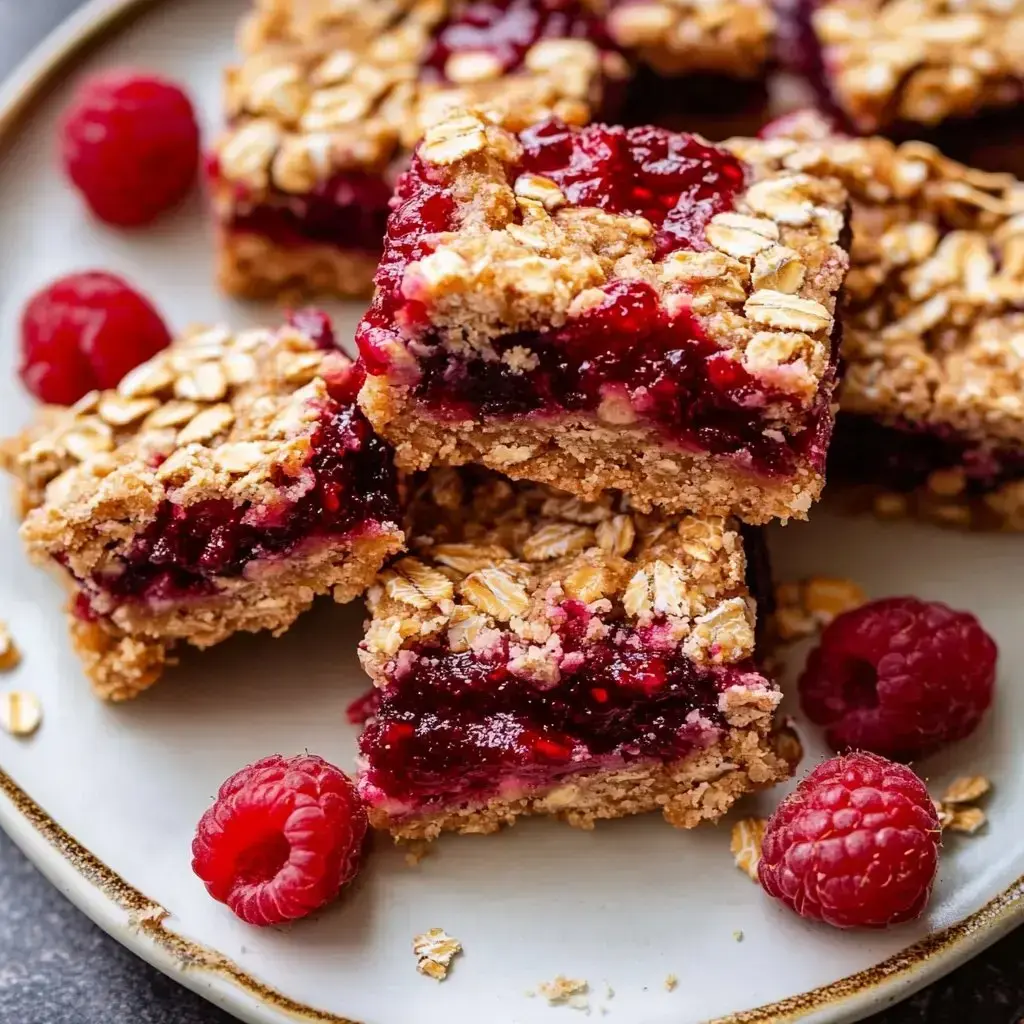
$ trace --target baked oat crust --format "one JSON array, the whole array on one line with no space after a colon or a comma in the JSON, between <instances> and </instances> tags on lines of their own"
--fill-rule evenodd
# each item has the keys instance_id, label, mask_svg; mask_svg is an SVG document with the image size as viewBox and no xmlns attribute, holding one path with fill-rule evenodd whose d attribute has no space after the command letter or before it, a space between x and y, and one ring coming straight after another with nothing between
<instances>
[{"instance_id":1,"label":"baked oat crust","mask_svg":"<svg viewBox=\"0 0 1024 1024\"><path fill-rule=\"evenodd\" d=\"M724 740L713 748L669 764L647 764L572 776L571 780L512 800L500 799L420 818L392 820L382 809L369 809L369 817L372 827L390 832L396 840L433 840L443 832L490 834L515 823L519 817L541 814L556 817L579 829L594 829L596 822L658 810L672 827L687 829L721 818L741 796L789 779L795 766L783 759L773 748L771 740L757 730L731 729Z\"/></svg>"},{"instance_id":2,"label":"baked oat crust","mask_svg":"<svg viewBox=\"0 0 1024 1024\"><path fill-rule=\"evenodd\" d=\"M556 685L576 655L564 653L557 627L560 603L568 598L585 604L591 617L587 635L596 640L618 628L652 628L668 647L678 647L689 661L702 666L746 666L754 652L754 605L748 594L743 542L734 519L692 516L672 518L639 513L623 498L607 492L591 503L542 486L517 484L483 471L433 470L410 503L410 554L391 564L367 595L371 617L359 657L377 687L388 688L395 673L415 672L415 660L435 648L483 655L504 637L510 640L508 670L543 690ZM371 822L399 838L434 838L442 831L491 832L525 814L552 814L588 829L598 820L661 808L669 823L687 828L722 815L740 794L787 777L793 769L771 740L773 716L782 694L751 668L720 693L717 706L725 724L720 736L691 754L664 764L650 761L567 774L552 785L526 788L523 792L420 813L394 808L386 795L374 791L371 772L364 773ZM789 744L788 758L798 759L798 745Z\"/></svg>"},{"instance_id":3,"label":"baked oat crust","mask_svg":"<svg viewBox=\"0 0 1024 1024\"><path fill-rule=\"evenodd\" d=\"M328 294L346 298L365 298L371 294L378 260L375 255L346 250L330 245L304 244L300 246L279 245L266 237L252 233L232 231L223 227L218 230L217 257L217 276L220 287L228 294L249 299L276 299L283 304L294 303L316 295Z\"/></svg>"},{"instance_id":4,"label":"baked oat crust","mask_svg":"<svg viewBox=\"0 0 1024 1024\"><path fill-rule=\"evenodd\" d=\"M951 118L973 116L986 109L1013 106L1024 102L1024 2L1017 0L996 4L975 0L832 0L817 7L811 17L823 57L832 99L859 131L867 133L899 126L933 126Z\"/></svg>"},{"instance_id":5,"label":"baked oat crust","mask_svg":"<svg viewBox=\"0 0 1024 1024\"><path fill-rule=\"evenodd\" d=\"M265 507L279 499L282 478L297 480L312 450L312 438L330 401L327 382L350 372L350 362L338 351L325 349L299 327L288 325L275 332L258 330L236 333L220 328L194 331L127 375L115 391L91 394L69 410L44 410L40 424L7 445L7 465L19 478L30 507L21 532L30 555L41 564L60 563L70 584L123 570L122 557L169 501L179 508L214 500ZM318 595L332 593L338 601L352 600L364 590L389 554L401 549L404 536L398 524L382 520L343 537L306 542L286 554L248 565L245 574L216 577L215 593L157 602L118 600L102 589L89 595L89 621L74 624L73 637L98 692L121 699L154 681L176 641L205 648L241 631L283 633Z\"/></svg>"},{"instance_id":6,"label":"baked oat crust","mask_svg":"<svg viewBox=\"0 0 1024 1024\"><path fill-rule=\"evenodd\" d=\"M456 229L439 235L428 254L404 267L400 294L426 308L432 345L450 358L505 362L512 373L529 373L531 353L525 348L518 364L496 350L494 341L513 333L558 328L602 301L606 288L620 281L642 281L653 288L666 311L685 309L708 339L778 397L762 411L765 430L791 437L804 430L834 388L835 301L849 261L840 243L845 227L846 191L834 175L794 172L780 163L772 146L755 139L727 142L750 168L750 179L730 211L714 215L705 231L706 250L678 250L658 259L653 225L647 219L570 205L554 181L537 175L512 175L522 151L519 140L479 111L469 111L433 126L425 135L418 156L458 199ZM611 486L666 509L734 513L755 524L774 518L805 517L824 480L807 459L793 477L775 482L727 459L696 456L658 439L655 429L642 429L630 402L605 402L589 417L519 418L514 422L438 419L412 391L419 374L414 351L425 346L395 330L376 344L389 367L366 383L360 402L375 428L399 446L399 463L408 468L476 460L512 476L530 476L586 497Z\"/></svg>"}]
</instances>

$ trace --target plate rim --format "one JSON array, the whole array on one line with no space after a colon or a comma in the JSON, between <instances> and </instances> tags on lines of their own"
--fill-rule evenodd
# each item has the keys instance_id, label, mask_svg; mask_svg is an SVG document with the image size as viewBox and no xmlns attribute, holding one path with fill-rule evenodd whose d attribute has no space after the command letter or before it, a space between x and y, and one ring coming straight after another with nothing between
<instances>
[{"instance_id":1,"label":"plate rim","mask_svg":"<svg viewBox=\"0 0 1024 1024\"><path fill-rule=\"evenodd\" d=\"M359 1024L353 1020L300 1003L255 978L229 958L166 927L174 914L120 877L54 820L0 767L0 826L47 880L108 935L154 967L222 1009L251 1024L284 1024L297 1021L315 1024ZM978 910L867 969L806 992L718 1018L707 1024L848 1024L906 998L978 954L1024 921L1024 874ZM88 0L47 34L0 84L0 157L32 107L44 96L58 72L82 57L87 50L164 0Z\"/></svg>"}]
</instances>

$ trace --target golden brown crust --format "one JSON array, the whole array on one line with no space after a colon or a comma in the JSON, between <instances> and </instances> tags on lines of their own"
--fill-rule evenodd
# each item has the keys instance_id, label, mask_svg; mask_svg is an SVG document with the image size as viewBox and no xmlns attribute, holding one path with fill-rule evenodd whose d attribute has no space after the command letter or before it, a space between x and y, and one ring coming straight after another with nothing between
<instances>
[{"instance_id":1,"label":"golden brown crust","mask_svg":"<svg viewBox=\"0 0 1024 1024\"><path fill-rule=\"evenodd\" d=\"M781 782L791 775L794 767L774 750L770 739L756 729L730 729L722 741L709 749L668 764L649 763L590 773L577 773L556 784L512 799L502 798L419 817L394 819L378 807L368 811L372 827L390 832L396 840L434 839L443 831L490 834L523 816L539 814L554 816L577 828L592 829L598 821L660 810L666 821L674 827L686 829L721 818L741 795Z\"/></svg>"},{"instance_id":2,"label":"golden brown crust","mask_svg":"<svg viewBox=\"0 0 1024 1024\"><path fill-rule=\"evenodd\" d=\"M436 421L424 418L404 386L389 385L381 378L368 377L360 394L360 405L375 428L395 445L397 465L410 472L434 465L483 464L514 479L537 481L592 501L608 488L626 491L637 510L648 511L656 507L668 513L696 509L708 515L738 515L750 524L763 524L775 519L804 519L824 486L824 475L806 462L791 476L776 480L748 472L728 458L680 451L666 446L658 430L641 426L600 426L588 417L563 417L552 423L542 420L509 424L469 420Z\"/></svg>"},{"instance_id":3,"label":"golden brown crust","mask_svg":"<svg viewBox=\"0 0 1024 1024\"><path fill-rule=\"evenodd\" d=\"M833 100L862 133L874 132L898 125L934 125L949 118L971 116L987 108L1016 105L1024 101L1024 2L987 3L982 0L832 0L817 7L812 16L814 29L822 48Z\"/></svg>"},{"instance_id":4,"label":"golden brown crust","mask_svg":"<svg viewBox=\"0 0 1024 1024\"><path fill-rule=\"evenodd\" d=\"M281 498L282 480L299 481L322 417L331 404L326 383L349 373L352 365L340 352L319 348L318 339L291 324L276 331L195 330L126 376L116 390L92 394L69 410L44 410L39 424L8 446L8 465L17 473L33 503L21 530L30 555L42 564L60 563L70 583L122 570L123 556L169 501L180 507L213 500L270 507ZM97 689L120 700L153 681L176 640L204 648L240 631L284 632L317 595L331 593L341 602L360 595L388 556L401 549L405 537L397 522L371 523L346 537L306 542L284 555L248 563L244 575L216 577L213 595L173 601L118 600L99 587L88 599L95 622L74 625L76 642Z\"/></svg>"},{"instance_id":5,"label":"golden brown crust","mask_svg":"<svg viewBox=\"0 0 1024 1024\"><path fill-rule=\"evenodd\" d=\"M704 72L721 73L738 78L752 78L761 74L771 54L776 20L770 5L762 0L716 0L710 3L699 0L626 0L615 5L608 13L608 29L614 39L660 73L674 75Z\"/></svg>"},{"instance_id":6,"label":"golden brown crust","mask_svg":"<svg viewBox=\"0 0 1024 1024\"><path fill-rule=\"evenodd\" d=\"M346 298L364 298L371 295L378 257L367 253L345 250L332 245L313 243L284 246L260 235L221 228L218 232L217 255L217 273L219 286L229 295L250 299L276 299L282 303L294 303L307 298L328 295Z\"/></svg>"}]
</instances>

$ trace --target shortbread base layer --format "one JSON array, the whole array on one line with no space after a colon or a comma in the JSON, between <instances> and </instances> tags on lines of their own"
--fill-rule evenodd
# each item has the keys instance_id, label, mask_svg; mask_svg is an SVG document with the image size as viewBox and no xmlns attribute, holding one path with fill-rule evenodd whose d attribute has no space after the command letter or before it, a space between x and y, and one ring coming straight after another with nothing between
<instances>
[{"instance_id":1,"label":"shortbread base layer","mask_svg":"<svg viewBox=\"0 0 1024 1024\"><path fill-rule=\"evenodd\" d=\"M607 488L629 493L633 506L643 512L657 508L666 512L690 511L710 515L735 515L756 526L777 519L804 519L824 486L824 475L805 463L791 476L775 478L750 472L726 456L686 452L667 447L657 429L634 426L601 426L588 417L572 416L490 424L472 420L454 421L431 419L428 412L410 397L408 388L371 375L364 385L358 401L374 428L395 447L397 466L410 472L435 466L480 463L513 478L545 483L586 500L594 500Z\"/></svg>"},{"instance_id":2,"label":"shortbread base layer","mask_svg":"<svg viewBox=\"0 0 1024 1024\"><path fill-rule=\"evenodd\" d=\"M331 594L337 603L346 603L362 595L388 557L403 549L404 536L395 530L370 538L360 538L345 552L334 551L331 560L289 562L280 571L257 581L230 580L221 594L156 613L141 605L122 604L106 619L87 621L71 616L72 640L95 692L102 698L117 701L132 698L157 681L167 664L174 663L170 652L180 643L203 649L219 643L237 633L269 632L279 637L322 595Z\"/></svg>"},{"instance_id":3,"label":"shortbread base layer","mask_svg":"<svg viewBox=\"0 0 1024 1024\"><path fill-rule=\"evenodd\" d=\"M445 809L419 817L392 817L385 809L368 807L369 819L374 828L389 832L397 840L434 839L444 832L490 834L516 822L523 815L546 815L556 817L579 829L593 829L597 821L660 810L665 820L675 828L689 829L707 821L717 821L744 794L776 784L791 776L794 766L778 754L767 737L758 730L731 728L721 743L669 764L651 763L565 776L553 785L514 798L496 798L480 803Z\"/></svg>"},{"instance_id":4,"label":"shortbread base layer","mask_svg":"<svg viewBox=\"0 0 1024 1024\"><path fill-rule=\"evenodd\" d=\"M282 246L261 235L221 228L218 243L217 274L220 287L229 295L252 299L275 299L286 302L316 297L367 298L372 292L374 276L378 262L378 256L359 251L346 250L325 244L312 242L299 246Z\"/></svg>"}]
</instances>

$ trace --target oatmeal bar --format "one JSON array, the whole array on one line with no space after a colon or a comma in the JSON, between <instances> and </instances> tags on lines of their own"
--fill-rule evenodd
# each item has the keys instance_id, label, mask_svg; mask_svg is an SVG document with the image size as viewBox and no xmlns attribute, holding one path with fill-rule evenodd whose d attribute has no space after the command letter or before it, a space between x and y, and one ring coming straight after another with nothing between
<instances>
[{"instance_id":1,"label":"oatmeal bar","mask_svg":"<svg viewBox=\"0 0 1024 1024\"><path fill-rule=\"evenodd\" d=\"M573 124L613 114L627 94L636 56L665 73L684 76L717 75L717 80L760 78L768 56L774 23L767 0L613 0L331 0L259 0L241 30L242 61L228 71L226 86L227 129L212 153L211 178L220 236L219 280L230 293L259 297L299 291L353 295L368 294L381 248L393 183L423 131L446 110L485 104L512 130L552 113ZM696 94L705 100L720 90L705 84Z\"/></svg>"},{"instance_id":2,"label":"oatmeal bar","mask_svg":"<svg viewBox=\"0 0 1024 1024\"><path fill-rule=\"evenodd\" d=\"M131 696L155 681L179 641L204 649L239 631L283 633L320 593L347 602L362 593L386 558L402 548L396 477L390 449L372 430L353 401L363 373L334 347L329 320L307 311L276 331L254 330L233 334L222 327L192 332L126 376L116 391L91 394L71 409L44 411L43 425L5 445L5 464L21 481L28 513L21 532L31 556L59 568L72 592L72 639L98 692L115 700Z\"/></svg>"},{"instance_id":3,"label":"oatmeal bar","mask_svg":"<svg viewBox=\"0 0 1024 1024\"><path fill-rule=\"evenodd\" d=\"M398 189L373 304L356 334L369 373L359 401L376 429L396 445L398 463L408 469L476 461L517 478L547 483L588 500L610 487L629 493L637 508L738 515L750 523L805 517L822 486L836 374L835 301L848 261L840 240L845 230L846 192L834 178L782 169L759 140L734 141L732 150L659 128L570 127L551 118L515 135L468 111L429 129Z\"/></svg>"},{"instance_id":4,"label":"oatmeal bar","mask_svg":"<svg viewBox=\"0 0 1024 1024\"><path fill-rule=\"evenodd\" d=\"M811 120L791 127L803 142L774 138L780 160L797 172L838 174L850 190L853 207L852 265L848 276L843 349L846 372L840 395L841 409L829 462L830 479L866 485L880 513L916 512L953 525L1024 529L1024 184L1009 175L980 172L944 157L934 147L913 141L898 146L886 140L834 138ZM807 138L817 132L816 148Z\"/></svg>"},{"instance_id":5,"label":"oatmeal bar","mask_svg":"<svg viewBox=\"0 0 1024 1024\"><path fill-rule=\"evenodd\" d=\"M399 838L434 838L442 831L491 832L525 814L553 814L588 829L595 821L659 809L672 825L687 828L720 817L741 794L787 777L791 766L774 749L770 727L781 693L754 665L754 603L748 589L744 542L736 522L715 517L666 518L635 513L623 497L607 494L592 505L539 485L516 483L481 470L434 470L411 505L411 554L392 564L368 594L372 616L359 654L377 689L375 708L360 740L360 789L373 824Z\"/></svg>"},{"instance_id":6,"label":"oatmeal bar","mask_svg":"<svg viewBox=\"0 0 1024 1024\"><path fill-rule=\"evenodd\" d=\"M789 45L781 47L813 81L827 106L839 114L847 126L862 134L879 131L919 136L921 131L949 121L975 117L980 113L1024 104L1024 0L994 3L980 0L789 0L782 5L783 34Z\"/></svg>"},{"instance_id":7,"label":"oatmeal bar","mask_svg":"<svg viewBox=\"0 0 1024 1024\"><path fill-rule=\"evenodd\" d=\"M602 105L611 80L624 78L629 67L604 32L603 23L588 3L541 2L501 4L486 9L448 0L378 0L374 3L283 0L263 0L248 18L242 34L244 60L228 72L226 98L229 128L217 145L212 163L213 189L220 233L220 281L230 293L258 297L298 291L353 295L368 294L381 248L394 181L411 145L438 111L470 102L488 103L512 124L553 111L572 121L586 121Z\"/></svg>"}]
</instances>

